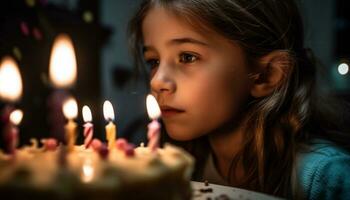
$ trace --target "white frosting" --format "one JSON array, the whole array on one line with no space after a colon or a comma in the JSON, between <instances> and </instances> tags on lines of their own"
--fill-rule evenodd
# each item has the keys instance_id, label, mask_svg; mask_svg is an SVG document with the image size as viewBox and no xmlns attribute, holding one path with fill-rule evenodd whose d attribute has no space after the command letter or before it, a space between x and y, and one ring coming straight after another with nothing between
<instances>
[{"instance_id":1,"label":"white frosting","mask_svg":"<svg viewBox=\"0 0 350 200\"><path fill-rule=\"evenodd\" d=\"M116 149L111 150L106 159L102 159L96 152L91 149L85 149L84 146L76 146L73 152L66 153L66 164L62 166L59 161L62 154L59 147L56 151L47 151L42 148L38 148L33 142L33 145L18 150L15 157L8 156L0 152L0 184L16 183L17 178L21 184L26 183L31 186L41 188L50 188L59 187L60 183L65 181L72 182L77 181L82 184L105 188L108 187L116 187L120 184L137 184L138 182L158 180L168 176L178 177L178 179L189 180L193 169L194 161L192 157L185 151L177 147L167 144L163 149L159 149L155 152L151 152L147 147L136 147L134 156L126 156L123 151Z\"/></svg>"}]
</instances>

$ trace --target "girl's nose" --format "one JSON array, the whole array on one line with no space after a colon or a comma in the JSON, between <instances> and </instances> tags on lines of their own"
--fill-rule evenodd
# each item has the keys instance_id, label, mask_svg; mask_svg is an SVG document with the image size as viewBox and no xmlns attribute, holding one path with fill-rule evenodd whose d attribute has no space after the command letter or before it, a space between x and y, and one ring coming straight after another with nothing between
<instances>
[{"instance_id":1,"label":"girl's nose","mask_svg":"<svg viewBox=\"0 0 350 200\"><path fill-rule=\"evenodd\" d=\"M176 89L176 84L173 75L174 75L169 68L170 67L164 66L159 66L157 70L151 79L150 86L151 84L151 90L156 93L159 94L168 94L173 93Z\"/></svg>"}]
</instances>

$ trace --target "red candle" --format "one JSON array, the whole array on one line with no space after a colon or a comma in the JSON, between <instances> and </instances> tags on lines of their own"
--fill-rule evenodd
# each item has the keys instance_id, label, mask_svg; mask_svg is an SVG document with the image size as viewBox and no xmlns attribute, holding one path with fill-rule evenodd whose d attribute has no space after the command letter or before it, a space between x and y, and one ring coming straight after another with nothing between
<instances>
[{"instance_id":1,"label":"red candle","mask_svg":"<svg viewBox=\"0 0 350 200\"><path fill-rule=\"evenodd\" d=\"M18 128L14 126L11 124L10 123L6 131L5 136L5 141L7 145L7 152L10 154L14 154L16 150L16 148L18 144Z\"/></svg>"},{"instance_id":2,"label":"red candle","mask_svg":"<svg viewBox=\"0 0 350 200\"><path fill-rule=\"evenodd\" d=\"M6 143L7 145L7 149L10 154L14 154L16 150L16 148L18 144L19 130L17 126L19 125L23 117L23 113L22 111L17 109L12 112L11 113L9 122L5 132Z\"/></svg>"},{"instance_id":3,"label":"red candle","mask_svg":"<svg viewBox=\"0 0 350 200\"><path fill-rule=\"evenodd\" d=\"M22 93L23 88L21 76L18 65L14 59L10 56L6 56L0 60L0 99L6 102L13 103L20 100ZM4 111L4 116L1 116L2 120L4 120L5 124L4 135L7 149L9 153L14 153L17 146L18 140L18 128L16 127L22 119L23 115L22 111L18 110L11 112L12 110L11 106L7 105Z\"/></svg>"}]
</instances>

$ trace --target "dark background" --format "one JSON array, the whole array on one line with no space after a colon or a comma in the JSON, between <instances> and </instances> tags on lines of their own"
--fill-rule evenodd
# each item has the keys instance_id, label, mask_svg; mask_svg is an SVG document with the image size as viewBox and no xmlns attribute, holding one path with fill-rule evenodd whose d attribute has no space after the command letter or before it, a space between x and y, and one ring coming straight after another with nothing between
<instances>
[{"instance_id":1,"label":"dark background","mask_svg":"<svg viewBox=\"0 0 350 200\"><path fill-rule=\"evenodd\" d=\"M74 43L78 67L78 75L76 85L67 92L75 96L79 105L79 116L77 120L80 126L79 135L79 142L82 141L81 126L82 122L81 109L83 105L88 105L92 110L95 128L95 137L104 139L104 127L106 123L103 118L102 107L104 99L110 99L115 109L116 121L118 129L118 137L124 137L137 144L145 139L147 119L145 107L145 97L148 89L143 82L132 80L132 62L127 50L126 35L126 24L140 0L125 0L121 1L107 0L14 0L12 1L2 1L0 8L0 57L7 55L14 57L18 63L22 74L24 92L21 100L13 105L24 110L24 117L20 127L20 137L21 145L29 143L30 138L52 137L52 126L50 122L50 99L56 91L50 84L48 78L49 59L53 40L60 33L66 33L70 35ZM306 41L307 47L311 47L324 66L325 70L325 83L320 87L326 87L339 98L350 101L349 75L342 76L337 73L337 66L343 62L348 63L350 56L350 11L350 0L300 0L299 4L305 21ZM0 110L4 107L7 102L0 102ZM3 126L4 122L0 122L0 130Z\"/></svg>"}]
</instances>

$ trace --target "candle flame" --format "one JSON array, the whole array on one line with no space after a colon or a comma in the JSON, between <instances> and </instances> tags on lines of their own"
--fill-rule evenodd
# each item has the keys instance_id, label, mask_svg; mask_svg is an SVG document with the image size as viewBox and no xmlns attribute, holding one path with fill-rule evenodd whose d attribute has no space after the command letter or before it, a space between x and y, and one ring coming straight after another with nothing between
<instances>
[{"instance_id":1,"label":"candle flame","mask_svg":"<svg viewBox=\"0 0 350 200\"><path fill-rule=\"evenodd\" d=\"M103 105L103 109L104 117L106 121L110 120L114 120L115 116L114 117L114 112L113 107L110 101L106 100Z\"/></svg>"},{"instance_id":2,"label":"candle flame","mask_svg":"<svg viewBox=\"0 0 350 200\"><path fill-rule=\"evenodd\" d=\"M77 74L77 66L75 53L72 41L68 35L64 34L60 34L55 38L54 43L52 49L50 60L49 71L50 78L54 86L58 88L66 88L72 86L75 82Z\"/></svg>"},{"instance_id":3,"label":"candle flame","mask_svg":"<svg viewBox=\"0 0 350 200\"><path fill-rule=\"evenodd\" d=\"M18 66L13 58L7 56L2 59L0 66L0 98L6 101L10 101L13 102L18 100L21 98L22 92L23 89L21 76L19 71Z\"/></svg>"},{"instance_id":4,"label":"candle flame","mask_svg":"<svg viewBox=\"0 0 350 200\"><path fill-rule=\"evenodd\" d=\"M21 123L23 116L23 112L21 110L17 109L18 110L13 110L15 111L11 112L10 116L10 120L13 124L18 125Z\"/></svg>"},{"instance_id":5,"label":"candle flame","mask_svg":"<svg viewBox=\"0 0 350 200\"><path fill-rule=\"evenodd\" d=\"M82 168L82 181L86 183L91 182L93 180L94 174L94 169L92 165L91 166L91 162L88 162L84 163L84 164Z\"/></svg>"},{"instance_id":6,"label":"candle flame","mask_svg":"<svg viewBox=\"0 0 350 200\"><path fill-rule=\"evenodd\" d=\"M70 98L69 98L64 102L63 107L63 112L66 118L69 119L73 119L77 117L78 113L78 108L76 100L72 97Z\"/></svg>"},{"instance_id":7,"label":"candle flame","mask_svg":"<svg viewBox=\"0 0 350 200\"><path fill-rule=\"evenodd\" d=\"M161 111L157 102L157 101L153 95L149 94L146 99L146 103L147 109L148 114L151 119L156 119L160 117L161 113Z\"/></svg>"},{"instance_id":8,"label":"candle flame","mask_svg":"<svg viewBox=\"0 0 350 200\"><path fill-rule=\"evenodd\" d=\"M82 110L82 114L83 116L84 122L91 122L92 120L92 116L90 108L88 106L84 105Z\"/></svg>"}]
</instances>

